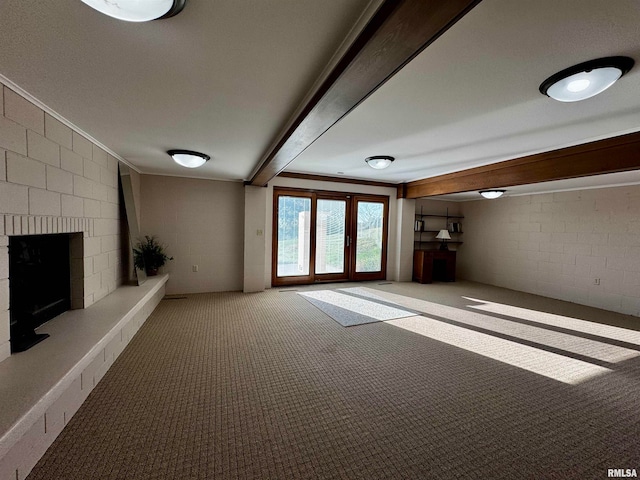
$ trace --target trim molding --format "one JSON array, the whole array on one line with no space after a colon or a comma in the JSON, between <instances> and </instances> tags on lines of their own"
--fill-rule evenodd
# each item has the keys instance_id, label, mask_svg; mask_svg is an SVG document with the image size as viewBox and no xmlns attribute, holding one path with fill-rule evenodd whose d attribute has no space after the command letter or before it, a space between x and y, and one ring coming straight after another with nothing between
<instances>
[{"instance_id":1,"label":"trim molding","mask_svg":"<svg viewBox=\"0 0 640 480\"><path fill-rule=\"evenodd\" d=\"M404 184L403 191L399 188L399 198L416 198L494 188L499 188L604 174L636 170L640 169L640 132L620 136L496 163L452 173L415 181Z\"/></svg>"},{"instance_id":2,"label":"trim molding","mask_svg":"<svg viewBox=\"0 0 640 480\"><path fill-rule=\"evenodd\" d=\"M282 171L301 153L345 115L357 106L482 0L386 0L372 18L326 79L285 131L274 146L269 148L262 157L260 165L250 181L251 185L263 186Z\"/></svg>"},{"instance_id":3,"label":"trim molding","mask_svg":"<svg viewBox=\"0 0 640 480\"><path fill-rule=\"evenodd\" d=\"M144 173L140 169L87 133L65 118L52 109L29 93L7 78L4 75L0 74L0 82L5 86L35 105L54 118L84 137L88 140L96 145L118 160L122 162L140 174Z\"/></svg>"}]
</instances>

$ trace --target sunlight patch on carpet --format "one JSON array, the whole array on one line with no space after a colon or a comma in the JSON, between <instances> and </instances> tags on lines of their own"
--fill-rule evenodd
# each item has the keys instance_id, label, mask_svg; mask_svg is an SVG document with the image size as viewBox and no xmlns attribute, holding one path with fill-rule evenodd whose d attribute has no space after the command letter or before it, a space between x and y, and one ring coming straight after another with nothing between
<instances>
[{"instance_id":1,"label":"sunlight patch on carpet","mask_svg":"<svg viewBox=\"0 0 640 480\"><path fill-rule=\"evenodd\" d=\"M592 339L548 329L542 326L533 326L494 316L488 311L477 312L396 294L374 290L371 294L385 300L426 315L440 317L500 334L535 343L604 362L617 363L640 356L640 351ZM529 315L522 315L522 312L510 311L521 314L516 318L530 319L539 318L549 314L518 308ZM600 336L609 329L626 330L585 321L579 321L585 324L590 324L590 330L602 332ZM571 324L558 320L553 325L560 326L569 329ZM552 315L558 319L575 320L557 315ZM468 304L467 308L475 308ZM640 333L627 330L625 332Z\"/></svg>"},{"instance_id":2,"label":"sunlight patch on carpet","mask_svg":"<svg viewBox=\"0 0 640 480\"><path fill-rule=\"evenodd\" d=\"M640 346L640 331L622 328L550 313L533 310L467 297L462 297L468 300L480 303L482 305L469 305L469 308L528 320L539 323L563 328L633 344Z\"/></svg>"},{"instance_id":3,"label":"sunlight patch on carpet","mask_svg":"<svg viewBox=\"0 0 640 480\"><path fill-rule=\"evenodd\" d=\"M609 369L579 360L496 337L422 316L414 317L390 320L386 323L465 350L547 377L561 382L574 385L612 371Z\"/></svg>"}]
</instances>

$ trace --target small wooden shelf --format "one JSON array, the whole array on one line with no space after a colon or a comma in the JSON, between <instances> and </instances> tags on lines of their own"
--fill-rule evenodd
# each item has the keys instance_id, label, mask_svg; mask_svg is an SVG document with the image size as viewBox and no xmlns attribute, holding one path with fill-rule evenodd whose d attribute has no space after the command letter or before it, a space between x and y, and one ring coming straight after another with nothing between
<instances>
[{"instance_id":1,"label":"small wooden shelf","mask_svg":"<svg viewBox=\"0 0 640 480\"><path fill-rule=\"evenodd\" d=\"M414 241L414 243L418 243L420 244L424 243L433 244L437 244L441 243L441 240L429 240L425 241ZM464 242L460 241L448 241L445 243L450 244L461 244Z\"/></svg>"}]
</instances>

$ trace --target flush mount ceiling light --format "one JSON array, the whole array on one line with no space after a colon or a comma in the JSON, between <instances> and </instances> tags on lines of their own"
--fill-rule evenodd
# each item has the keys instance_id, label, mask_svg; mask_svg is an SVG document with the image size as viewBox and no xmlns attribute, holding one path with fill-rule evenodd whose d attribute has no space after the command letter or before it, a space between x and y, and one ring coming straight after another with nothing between
<instances>
[{"instance_id":1,"label":"flush mount ceiling light","mask_svg":"<svg viewBox=\"0 0 640 480\"><path fill-rule=\"evenodd\" d=\"M168 18L180 13L186 4L186 0L82 0L82 2L102 13L117 19L132 22L144 22L162 18Z\"/></svg>"},{"instance_id":2,"label":"flush mount ceiling light","mask_svg":"<svg viewBox=\"0 0 640 480\"><path fill-rule=\"evenodd\" d=\"M205 154L193 151L185 150L170 150L166 152L173 158L176 163L182 166L189 168L196 168L201 166L209 160L211 157Z\"/></svg>"},{"instance_id":3,"label":"flush mount ceiling light","mask_svg":"<svg viewBox=\"0 0 640 480\"><path fill-rule=\"evenodd\" d=\"M613 56L589 61L570 67L551 76L542 83L539 88L541 93L562 102L573 102L583 100L595 96L608 88L633 67L635 61L629 57Z\"/></svg>"},{"instance_id":4,"label":"flush mount ceiling light","mask_svg":"<svg viewBox=\"0 0 640 480\"><path fill-rule=\"evenodd\" d=\"M487 190L479 191L479 192L484 198L491 199L495 199L500 197L507 191L505 190L497 190L493 189L495 190Z\"/></svg>"},{"instance_id":5,"label":"flush mount ceiling light","mask_svg":"<svg viewBox=\"0 0 640 480\"><path fill-rule=\"evenodd\" d=\"M391 165L391 163L395 160L394 157L388 156L372 156L365 159L365 160L370 167L376 169L384 169Z\"/></svg>"}]
</instances>

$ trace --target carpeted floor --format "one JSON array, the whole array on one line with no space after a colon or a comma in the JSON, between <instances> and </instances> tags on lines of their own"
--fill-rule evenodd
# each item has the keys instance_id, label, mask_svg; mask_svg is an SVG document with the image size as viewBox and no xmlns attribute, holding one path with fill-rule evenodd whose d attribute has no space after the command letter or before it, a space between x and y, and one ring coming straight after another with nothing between
<instances>
[{"instance_id":1,"label":"carpeted floor","mask_svg":"<svg viewBox=\"0 0 640 480\"><path fill-rule=\"evenodd\" d=\"M472 283L360 285L423 313L423 323L416 317L344 328L294 292L329 288L325 285L252 294L232 293L189 295L187 299L163 301L31 473L28 479L424 479L604 479L611 468L640 468L640 344L638 331L602 327L599 322L640 331L640 319ZM553 378L562 367L562 358L594 366L593 376ZM553 364L549 372L535 373L522 360L520 346ZM504 348L513 344L515 356L512 362Z\"/></svg>"}]
</instances>

